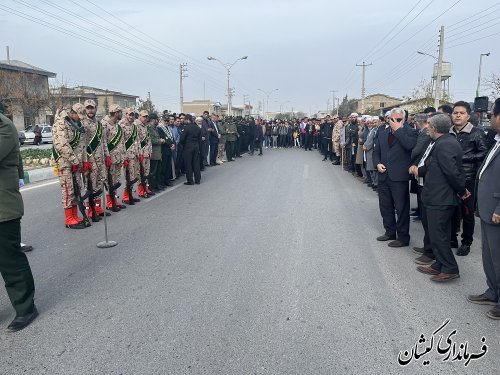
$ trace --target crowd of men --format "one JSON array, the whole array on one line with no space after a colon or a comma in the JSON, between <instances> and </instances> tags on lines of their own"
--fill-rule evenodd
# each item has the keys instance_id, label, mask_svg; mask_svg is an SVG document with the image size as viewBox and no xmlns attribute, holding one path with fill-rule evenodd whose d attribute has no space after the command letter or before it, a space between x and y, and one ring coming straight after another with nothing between
<instances>
[{"instance_id":1,"label":"crowd of men","mask_svg":"<svg viewBox=\"0 0 500 375\"><path fill-rule=\"evenodd\" d=\"M58 170L66 228L83 229L110 212L118 212L145 199L168 186L182 175L186 175L186 185L200 184L204 168L232 161L244 152L262 151L263 147L302 147L306 152L316 148L323 154L323 159L343 167L378 193L379 206L385 232L376 240L388 242L388 247L408 247L410 240L410 191L417 195L418 206L413 214L415 222L419 220L424 230L423 247L415 247L417 270L437 282L448 282L461 276L452 248L458 248L456 255L465 256L469 254L475 231L475 213L479 216L481 225L482 259L488 287L484 293L466 297L472 303L494 306L487 313L488 318L500 319L500 99L496 99L490 117L492 126L487 133L475 123L469 104L463 101L409 116L403 109L395 108L381 117L359 116L355 112L342 122L336 115L323 118L282 121L245 120L241 118L219 118L206 112L195 118L189 114L151 113L111 106L108 114L99 122L96 118L96 102L89 100L60 113L53 126L53 156ZM0 112L0 270L17 317L8 326L9 331L18 331L30 324L38 315L34 300L35 285L26 255L21 251L20 222L23 212L19 175L20 156L17 132L12 122ZM126 179L121 201L118 194L123 174ZM106 191L105 207L101 207L101 195ZM461 230L461 246L457 241Z\"/></svg>"},{"instance_id":2,"label":"crowd of men","mask_svg":"<svg viewBox=\"0 0 500 375\"><path fill-rule=\"evenodd\" d=\"M450 105L443 105L437 109L430 107L419 113L411 115L401 108L395 108L381 116L363 116L353 113L343 121L335 117L311 120L320 136L320 149L326 161L329 157L333 164L341 164L345 169L378 193L379 207L385 232L376 240L389 241L387 246L396 248L410 246L410 220L421 223L424 230L423 247L413 247L413 251L419 255L415 260L417 271L429 275L433 282L447 282L460 277L458 265L452 248L457 248L456 256L468 256L474 238L476 214L480 218L481 228L483 266L487 281L487 289L483 294L467 296L469 302L494 306L486 315L493 319L500 319L500 100L496 99L490 116L491 126L486 132L478 123L478 115L472 112L469 104L463 100ZM300 125L304 129L302 145L306 150L311 149L311 131L308 127L311 121L304 119ZM418 203L410 215L410 193L416 194ZM461 244L457 239L461 231Z\"/></svg>"}]
</instances>

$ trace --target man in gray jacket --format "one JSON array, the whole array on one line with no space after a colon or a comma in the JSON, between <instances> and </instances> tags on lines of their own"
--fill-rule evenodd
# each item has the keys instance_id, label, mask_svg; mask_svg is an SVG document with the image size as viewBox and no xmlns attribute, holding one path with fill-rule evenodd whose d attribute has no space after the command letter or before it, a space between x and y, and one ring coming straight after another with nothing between
<instances>
[{"instance_id":1,"label":"man in gray jacket","mask_svg":"<svg viewBox=\"0 0 500 375\"><path fill-rule=\"evenodd\" d=\"M489 152L479 170L477 177L477 209L481 220L482 250L483 267L486 275L488 289L483 294L477 295L469 295L467 299L472 303L495 306L486 314L490 319L500 320L500 177L500 98L497 98L492 110L491 123L491 127L496 133L495 142L492 148Z\"/></svg>"},{"instance_id":2,"label":"man in gray jacket","mask_svg":"<svg viewBox=\"0 0 500 375\"><path fill-rule=\"evenodd\" d=\"M20 220L24 213L23 201L19 189L18 167L19 163L19 143L17 131L13 123L3 115L3 107L0 102L0 198L0 245L0 272L4 280L8 296L16 312L16 316L7 329L13 332L23 329L35 319L38 313L34 303L35 286L29 263L26 256L20 249L21 233Z\"/></svg>"}]
</instances>

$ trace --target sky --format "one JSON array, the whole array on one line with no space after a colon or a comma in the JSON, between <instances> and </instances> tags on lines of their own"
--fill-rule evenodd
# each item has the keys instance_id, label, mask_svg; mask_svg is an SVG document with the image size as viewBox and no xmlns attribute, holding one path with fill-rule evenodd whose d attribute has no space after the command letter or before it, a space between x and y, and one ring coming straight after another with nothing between
<instances>
[{"instance_id":1,"label":"sky","mask_svg":"<svg viewBox=\"0 0 500 375\"><path fill-rule=\"evenodd\" d=\"M480 54L490 52L490 56L483 58L482 78L500 73L500 0L443 0L374 1L302 0L203 1L199 0L170 1L148 0L138 1L114 0L0 0L0 38L2 45L10 47L10 58L25 62L57 74L56 83L93 86L148 98L148 91L157 109L179 111L179 64L187 63L187 76L184 80L184 101L207 99L227 103L227 71L219 62L207 60L207 56L213 56L223 63L231 64L243 56L249 56L247 60L240 60L231 68L230 85L234 90L233 105L241 105L244 99L255 107L267 105L267 97L261 90L269 93L269 110L314 112L332 107L333 97L361 98L361 69L357 64L373 64L366 68L366 95L381 93L400 98L410 95L422 80L430 80L434 62L434 57L417 54L417 49L437 57L440 26L444 26L444 60L452 63L450 92L453 99L472 101L476 91ZM483 96L491 92L483 85L480 92ZM5 46L0 52L0 60L6 59Z\"/></svg>"}]
</instances>

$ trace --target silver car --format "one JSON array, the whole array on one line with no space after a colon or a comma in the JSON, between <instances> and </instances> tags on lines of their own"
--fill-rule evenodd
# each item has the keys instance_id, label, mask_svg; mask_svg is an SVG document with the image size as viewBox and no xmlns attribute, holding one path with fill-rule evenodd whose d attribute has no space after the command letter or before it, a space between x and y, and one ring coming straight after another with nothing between
<instances>
[{"instance_id":1,"label":"silver car","mask_svg":"<svg viewBox=\"0 0 500 375\"><path fill-rule=\"evenodd\" d=\"M41 143L52 143L52 135L51 126L46 124L41 124L37 126L39 126L41 131L42 136ZM23 143L29 144L33 144L35 140L35 135L33 131L33 129L38 125L32 125L26 129L24 133L25 135L25 142Z\"/></svg>"}]
</instances>

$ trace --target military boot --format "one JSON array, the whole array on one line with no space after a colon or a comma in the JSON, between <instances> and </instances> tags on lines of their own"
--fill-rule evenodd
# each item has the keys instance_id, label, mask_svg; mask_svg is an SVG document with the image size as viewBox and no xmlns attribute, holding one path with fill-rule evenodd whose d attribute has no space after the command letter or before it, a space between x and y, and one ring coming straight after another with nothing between
<instances>
[{"instance_id":1,"label":"military boot","mask_svg":"<svg viewBox=\"0 0 500 375\"><path fill-rule=\"evenodd\" d=\"M66 228L75 229L84 229L85 227L83 223L73 217L72 208L65 208L65 224Z\"/></svg>"}]
</instances>

